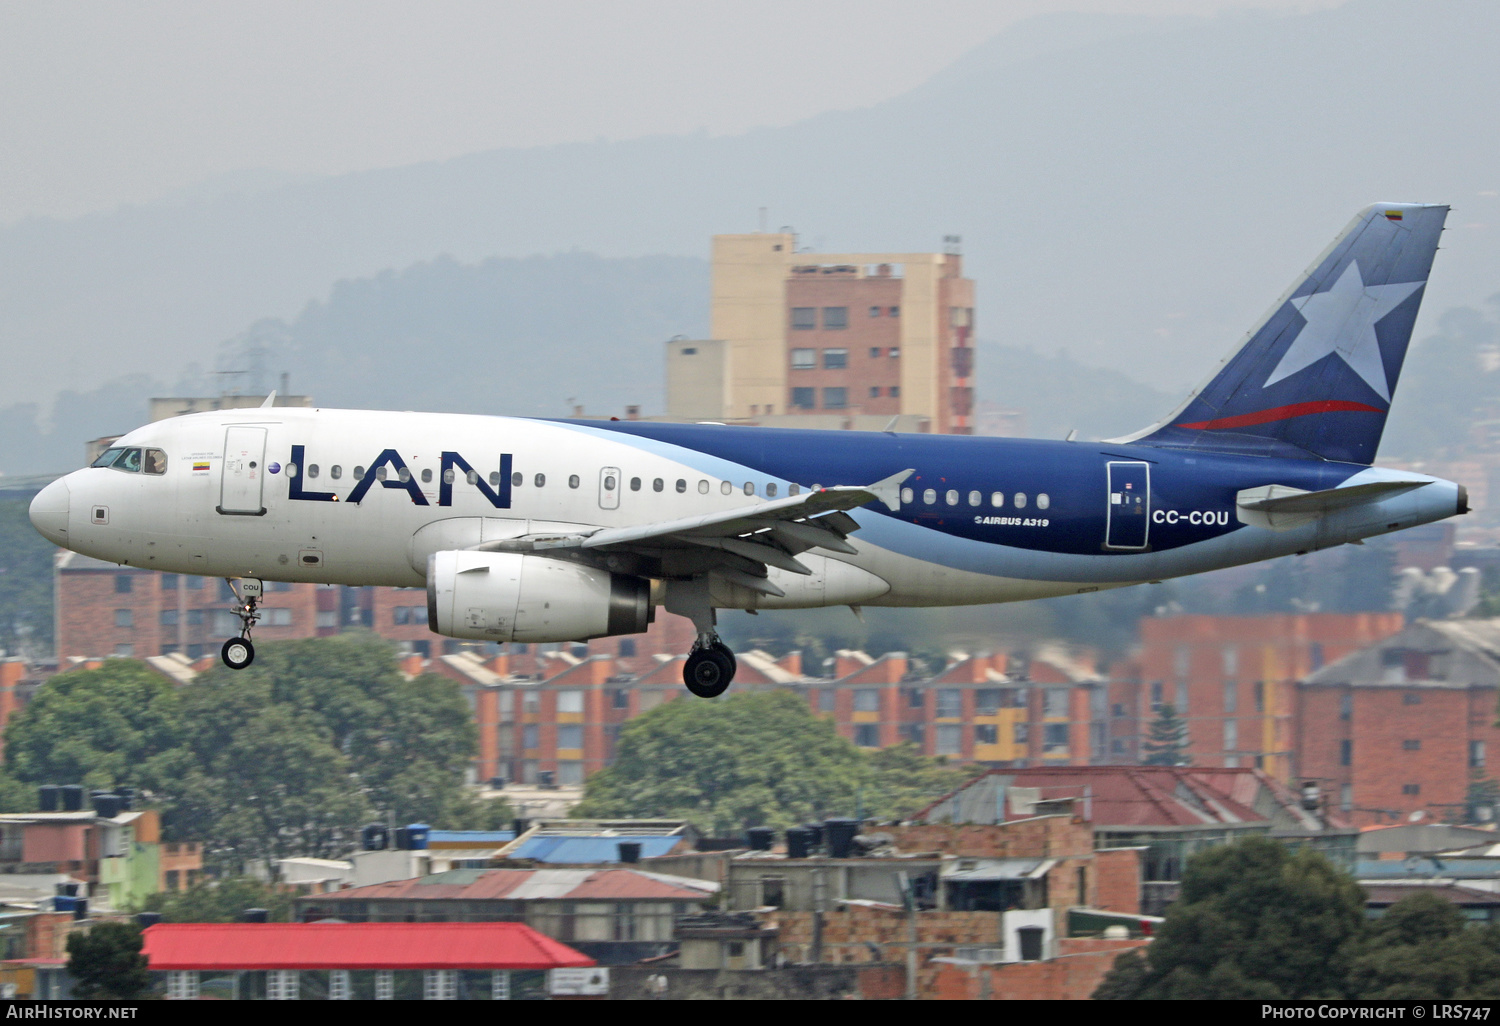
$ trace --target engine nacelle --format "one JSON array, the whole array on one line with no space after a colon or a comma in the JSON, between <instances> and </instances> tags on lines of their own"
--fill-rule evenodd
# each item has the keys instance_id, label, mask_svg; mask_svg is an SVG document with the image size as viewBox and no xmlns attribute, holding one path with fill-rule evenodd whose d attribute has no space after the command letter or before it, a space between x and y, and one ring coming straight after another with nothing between
<instances>
[{"instance_id":1,"label":"engine nacelle","mask_svg":"<svg viewBox=\"0 0 1500 1026\"><path fill-rule=\"evenodd\" d=\"M435 552L428 560L427 577L429 625L434 632L450 637L492 641L541 642L582 641L597 637L645 632L654 618L649 581L562 560L527 554L460 551Z\"/></svg>"}]
</instances>

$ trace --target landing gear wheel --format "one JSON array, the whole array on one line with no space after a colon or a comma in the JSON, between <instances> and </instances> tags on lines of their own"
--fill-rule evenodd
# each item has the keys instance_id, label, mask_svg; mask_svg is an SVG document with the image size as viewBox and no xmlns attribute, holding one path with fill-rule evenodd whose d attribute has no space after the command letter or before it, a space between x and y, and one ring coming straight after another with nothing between
<instances>
[{"instance_id":1,"label":"landing gear wheel","mask_svg":"<svg viewBox=\"0 0 1500 1026\"><path fill-rule=\"evenodd\" d=\"M728 687L734 676L736 665L732 655L718 646L698 649L689 654L684 667L684 681L689 691L699 698L713 698L722 694Z\"/></svg>"},{"instance_id":2,"label":"landing gear wheel","mask_svg":"<svg viewBox=\"0 0 1500 1026\"><path fill-rule=\"evenodd\" d=\"M731 681L737 672L737 660L732 650L720 640L715 640L710 647L721 654L729 660L730 668L729 674Z\"/></svg>"},{"instance_id":3,"label":"landing gear wheel","mask_svg":"<svg viewBox=\"0 0 1500 1026\"><path fill-rule=\"evenodd\" d=\"M232 669L238 670L247 667L253 662L255 653L253 645L248 638L237 637L226 640L221 650L221 656L224 663Z\"/></svg>"}]
</instances>

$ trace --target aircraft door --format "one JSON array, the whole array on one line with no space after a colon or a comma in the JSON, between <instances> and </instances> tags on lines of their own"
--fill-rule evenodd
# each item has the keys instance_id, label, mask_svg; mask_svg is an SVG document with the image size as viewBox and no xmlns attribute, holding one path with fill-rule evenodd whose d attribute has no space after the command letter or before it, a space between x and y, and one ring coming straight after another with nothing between
<instances>
[{"instance_id":1,"label":"aircraft door","mask_svg":"<svg viewBox=\"0 0 1500 1026\"><path fill-rule=\"evenodd\" d=\"M222 467L221 498L216 512L226 515L264 515L267 511L263 504L264 466L267 431L264 427L231 426L227 429Z\"/></svg>"},{"instance_id":2,"label":"aircraft door","mask_svg":"<svg viewBox=\"0 0 1500 1026\"><path fill-rule=\"evenodd\" d=\"M602 509L614 510L619 508L621 478L620 469L610 467L601 468L599 490L599 503Z\"/></svg>"},{"instance_id":3,"label":"aircraft door","mask_svg":"<svg viewBox=\"0 0 1500 1026\"><path fill-rule=\"evenodd\" d=\"M1144 549L1147 545L1150 511L1149 464L1142 462L1111 462L1107 464L1108 486L1108 498L1105 549Z\"/></svg>"}]
</instances>

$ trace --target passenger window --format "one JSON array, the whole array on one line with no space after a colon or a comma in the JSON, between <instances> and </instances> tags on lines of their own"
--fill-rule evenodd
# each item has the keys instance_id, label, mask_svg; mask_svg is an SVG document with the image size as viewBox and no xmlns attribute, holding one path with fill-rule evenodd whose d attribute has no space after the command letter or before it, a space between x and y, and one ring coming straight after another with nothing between
<instances>
[{"instance_id":1,"label":"passenger window","mask_svg":"<svg viewBox=\"0 0 1500 1026\"><path fill-rule=\"evenodd\" d=\"M657 478L653 480L653 491L658 492L662 492L664 489L664 483L663 479Z\"/></svg>"},{"instance_id":2,"label":"passenger window","mask_svg":"<svg viewBox=\"0 0 1500 1026\"><path fill-rule=\"evenodd\" d=\"M776 483L768 483L766 487L765 493L768 498L774 498L777 494L778 489Z\"/></svg>"},{"instance_id":3,"label":"passenger window","mask_svg":"<svg viewBox=\"0 0 1500 1026\"><path fill-rule=\"evenodd\" d=\"M576 489L580 487L580 477L577 475L569 475L568 484L571 489Z\"/></svg>"},{"instance_id":4,"label":"passenger window","mask_svg":"<svg viewBox=\"0 0 1500 1026\"><path fill-rule=\"evenodd\" d=\"M319 477L320 467L316 464L309 464L307 470L307 476L310 478L315 478Z\"/></svg>"},{"instance_id":5,"label":"passenger window","mask_svg":"<svg viewBox=\"0 0 1500 1026\"><path fill-rule=\"evenodd\" d=\"M299 470L298 465L294 463L289 463L286 467L286 473L289 478L294 478L298 476Z\"/></svg>"},{"instance_id":6,"label":"passenger window","mask_svg":"<svg viewBox=\"0 0 1500 1026\"><path fill-rule=\"evenodd\" d=\"M378 481L386 481L388 477L388 468L383 465L375 469L375 476Z\"/></svg>"},{"instance_id":7,"label":"passenger window","mask_svg":"<svg viewBox=\"0 0 1500 1026\"><path fill-rule=\"evenodd\" d=\"M746 482L743 487L744 495L751 496L755 495L755 486L753 482Z\"/></svg>"},{"instance_id":8,"label":"passenger window","mask_svg":"<svg viewBox=\"0 0 1500 1026\"><path fill-rule=\"evenodd\" d=\"M1050 496L1046 493L1039 493L1036 498L1036 505L1038 509L1048 509L1050 506Z\"/></svg>"},{"instance_id":9,"label":"passenger window","mask_svg":"<svg viewBox=\"0 0 1500 1026\"><path fill-rule=\"evenodd\" d=\"M432 482L432 470L429 468L421 470L421 480L424 484Z\"/></svg>"},{"instance_id":10,"label":"passenger window","mask_svg":"<svg viewBox=\"0 0 1500 1026\"><path fill-rule=\"evenodd\" d=\"M937 494L935 490L930 488L923 491L923 502L928 505L934 504L937 500Z\"/></svg>"},{"instance_id":11,"label":"passenger window","mask_svg":"<svg viewBox=\"0 0 1500 1026\"><path fill-rule=\"evenodd\" d=\"M982 501L982 496L980 492L976 490L969 492L968 502L971 507L977 507L981 505Z\"/></svg>"},{"instance_id":12,"label":"passenger window","mask_svg":"<svg viewBox=\"0 0 1500 1026\"><path fill-rule=\"evenodd\" d=\"M1026 507L1027 503L1027 498L1026 493L1017 492L1014 497L1014 504L1017 509L1022 509Z\"/></svg>"},{"instance_id":13,"label":"passenger window","mask_svg":"<svg viewBox=\"0 0 1500 1026\"><path fill-rule=\"evenodd\" d=\"M524 479L523 476L519 471L511 473L511 482L513 487L522 487ZM492 483L498 486L500 478L497 471L492 477Z\"/></svg>"},{"instance_id":14,"label":"passenger window","mask_svg":"<svg viewBox=\"0 0 1500 1026\"><path fill-rule=\"evenodd\" d=\"M675 484L675 488L678 493L685 493L688 485L684 479L678 479Z\"/></svg>"},{"instance_id":15,"label":"passenger window","mask_svg":"<svg viewBox=\"0 0 1500 1026\"><path fill-rule=\"evenodd\" d=\"M534 486L540 488L545 486L546 479L545 474L538 473L534 477Z\"/></svg>"},{"instance_id":16,"label":"passenger window","mask_svg":"<svg viewBox=\"0 0 1500 1026\"><path fill-rule=\"evenodd\" d=\"M476 471L470 470L466 473L466 481L469 485L473 485L477 484L479 480L479 476ZM491 483L498 483L498 474L491 474ZM455 473L451 467L447 474L451 474Z\"/></svg>"},{"instance_id":17,"label":"passenger window","mask_svg":"<svg viewBox=\"0 0 1500 1026\"><path fill-rule=\"evenodd\" d=\"M991 505L996 508L1002 508L1004 505L1004 494L998 491L991 494Z\"/></svg>"},{"instance_id":18,"label":"passenger window","mask_svg":"<svg viewBox=\"0 0 1500 1026\"><path fill-rule=\"evenodd\" d=\"M336 480L340 479L342 475L342 469L340 465L333 465L330 469L330 475L331 479Z\"/></svg>"},{"instance_id":19,"label":"passenger window","mask_svg":"<svg viewBox=\"0 0 1500 1026\"><path fill-rule=\"evenodd\" d=\"M945 498L948 505L953 506L957 505L959 501L959 491L950 489L946 493Z\"/></svg>"},{"instance_id":20,"label":"passenger window","mask_svg":"<svg viewBox=\"0 0 1500 1026\"><path fill-rule=\"evenodd\" d=\"M726 480L726 481L721 482L721 493L724 495L730 495L733 491L732 483Z\"/></svg>"},{"instance_id":21,"label":"passenger window","mask_svg":"<svg viewBox=\"0 0 1500 1026\"><path fill-rule=\"evenodd\" d=\"M412 480L412 475L409 469L404 466L397 471L397 475L400 482L404 483L408 483Z\"/></svg>"},{"instance_id":22,"label":"passenger window","mask_svg":"<svg viewBox=\"0 0 1500 1026\"><path fill-rule=\"evenodd\" d=\"M900 496L902 502L908 504L914 502L914 492L912 488L908 487L903 487Z\"/></svg>"},{"instance_id":23,"label":"passenger window","mask_svg":"<svg viewBox=\"0 0 1500 1026\"><path fill-rule=\"evenodd\" d=\"M146 474L161 475L166 473L167 459L165 452L159 449L146 449L144 467Z\"/></svg>"},{"instance_id":24,"label":"passenger window","mask_svg":"<svg viewBox=\"0 0 1500 1026\"><path fill-rule=\"evenodd\" d=\"M700 480L698 487L699 494L708 494L710 490L710 483L706 480Z\"/></svg>"},{"instance_id":25,"label":"passenger window","mask_svg":"<svg viewBox=\"0 0 1500 1026\"><path fill-rule=\"evenodd\" d=\"M356 466L353 471L353 479L357 481L362 480L364 476L364 468L361 466Z\"/></svg>"},{"instance_id":26,"label":"passenger window","mask_svg":"<svg viewBox=\"0 0 1500 1026\"><path fill-rule=\"evenodd\" d=\"M801 493L801 489L800 485L794 483L788 486L788 496L796 496Z\"/></svg>"},{"instance_id":27,"label":"passenger window","mask_svg":"<svg viewBox=\"0 0 1500 1026\"><path fill-rule=\"evenodd\" d=\"M641 488L641 479L638 477L633 477L630 481L630 490L635 491L639 491Z\"/></svg>"}]
</instances>

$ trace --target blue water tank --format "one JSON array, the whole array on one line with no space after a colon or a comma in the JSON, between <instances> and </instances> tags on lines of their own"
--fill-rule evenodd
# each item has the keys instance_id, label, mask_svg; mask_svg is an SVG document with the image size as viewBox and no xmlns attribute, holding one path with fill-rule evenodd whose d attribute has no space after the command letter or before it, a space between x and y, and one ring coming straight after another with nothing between
<instances>
[{"instance_id":1,"label":"blue water tank","mask_svg":"<svg viewBox=\"0 0 1500 1026\"><path fill-rule=\"evenodd\" d=\"M431 828L427 823L412 823L406 827L408 843L410 850L426 850L428 846L428 840Z\"/></svg>"},{"instance_id":2,"label":"blue water tank","mask_svg":"<svg viewBox=\"0 0 1500 1026\"><path fill-rule=\"evenodd\" d=\"M74 912L79 899L74 896L60 894L53 897L54 912Z\"/></svg>"}]
</instances>

